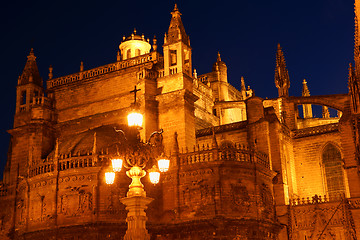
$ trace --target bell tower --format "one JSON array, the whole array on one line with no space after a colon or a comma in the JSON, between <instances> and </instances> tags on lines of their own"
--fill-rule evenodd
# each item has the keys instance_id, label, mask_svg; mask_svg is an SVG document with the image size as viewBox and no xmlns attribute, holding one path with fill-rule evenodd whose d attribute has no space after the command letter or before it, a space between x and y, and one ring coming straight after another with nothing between
<instances>
[{"instance_id":1,"label":"bell tower","mask_svg":"<svg viewBox=\"0 0 360 240\"><path fill-rule=\"evenodd\" d=\"M30 111L30 106L33 102L34 98L38 97L43 95L43 85L36 62L36 57L34 54L33 47L27 57L27 61L25 65L24 69L22 73L18 79L16 99L16 115ZM16 118L14 124L16 126L20 124Z\"/></svg>"},{"instance_id":2,"label":"bell tower","mask_svg":"<svg viewBox=\"0 0 360 240\"><path fill-rule=\"evenodd\" d=\"M38 69L33 49L31 49L30 53L27 57L27 61L23 71L19 77L16 92L16 106L13 129L7 131L11 134L11 140L8 161L11 179L9 181L16 181L17 174L22 176L26 176L30 168L41 161L52 149L54 142L55 131L53 125L55 120L52 101L44 95L44 91L43 82Z\"/></svg>"},{"instance_id":3,"label":"bell tower","mask_svg":"<svg viewBox=\"0 0 360 240\"><path fill-rule=\"evenodd\" d=\"M178 141L180 149L191 148L195 145L195 106L194 104L197 99L193 92L192 61L190 42L189 37L186 33L181 19L181 15L176 4L171 14L172 16L168 31L165 35L163 48L164 58L164 68L163 72L157 80L158 89L161 89L161 94L157 95L159 114L159 126L164 129L164 146L170 146L173 140L174 131L178 131ZM171 149L165 149L167 152Z\"/></svg>"},{"instance_id":4,"label":"bell tower","mask_svg":"<svg viewBox=\"0 0 360 240\"><path fill-rule=\"evenodd\" d=\"M191 77L192 77L192 51L190 45L190 41L189 37L186 33L181 18L181 14L176 4L175 5L174 9L171 13L172 17L168 31L168 33L165 33L163 49L164 53L164 76L166 76L178 73L184 73Z\"/></svg>"}]
</instances>

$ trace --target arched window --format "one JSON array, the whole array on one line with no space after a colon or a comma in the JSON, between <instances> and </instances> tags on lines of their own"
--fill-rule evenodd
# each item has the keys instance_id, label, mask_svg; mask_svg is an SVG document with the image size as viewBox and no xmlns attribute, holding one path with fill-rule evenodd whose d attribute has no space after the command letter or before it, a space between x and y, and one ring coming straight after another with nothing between
<instances>
[{"instance_id":1,"label":"arched window","mask_svg":"<svg viewBox=\"0 0 360 240\"><path fill-rule=\"evenodd\" d=\"M342 166L341 154L339 150L336 146L332 144L328 144L324 149L322 155L322 159L325 171L326 183L327 185L328 195L330 199L335 197L339 197L339 195L343 195L345 192L344 175L343 171Z\"/></svg>"},{"instance_id":2,"label":"arched window","mask_svg":"<svg viewBox=\"0 0 360 240\"><path fill-rule=\"evenodd\" d=\"M141 53L140 49L136 49L135 52L135 56L140 56L141 54L139 53Z\"/></svg>"},{"instance_id":3,"label":"arched window","mask_svg":"<svg viewBox=\"0 0 360 240\"><path fill-rule=\"evenodd\" d=\"M131 49L128 49L127 51L127 55L126 59L132 58L131 57Z\"/></svg>"}]
</instances>

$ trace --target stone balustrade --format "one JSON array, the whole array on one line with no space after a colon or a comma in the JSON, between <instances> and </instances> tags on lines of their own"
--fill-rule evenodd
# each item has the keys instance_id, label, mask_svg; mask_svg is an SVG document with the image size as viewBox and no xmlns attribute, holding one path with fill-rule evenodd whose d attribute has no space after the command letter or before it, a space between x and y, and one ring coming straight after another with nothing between
<instances>
[{"instance_id":1,"label":"stone balustrade","mask_svg":"<svg viewBox=\"0 0 360 240\"><path fill-rule=\"evenodd\" d=\"M332 202L336 202L341 201L344 197L344 195L340 194L338 195L329 197L325 195L323 196L319 195L315 195L311 197L305 197L299 198L301 197L291 199L290 201L290 205L295 206L304 205L315 204Z\"/></svg>"},{"instance_id":2,"label":"stone balustrade","mask_svg":"<svg viewBox=\"0 0 360 240\"><path fill-rule=\"evenodd\" d=\"M30 101L29 107L31 108L39 106L44 106L50 108L52 107L52 102L50 98L44 96L40 96L38 97L33 97L31 103ZM19 109L20 112L23 112L27 110L27 105L25 104L23 105L21 105Z\"/></svg>"},{"instance_id":3,"label":"stone balustrade","mask_svg":"<svg viewBox=\"0 0 360 240\"><path fill-rule=\"evenodd\" d=\"M125 60L109 64L96 68L84 71L79 72L69 75L53 79L49 79L47 82L48 89L59 86L74 82L99 76L105 74L113 72L130 67L142 64L156 60L154 56L159 56L152 52L147 54L141 55L140 56Z\"/></svg>"},{"instance_id":4,"label":"stone balustrade","mask_svg":"<svg viewBox=\"0 0 360 240\"><path fill-rule=\"evenodd\" d=\"M270 168L269 160L267 155L259 152L255 152L247 147L236 143L234 147L222 148L214 148L210 149L209 146L203 146L202 150L198 145L198 150L196 150L195 147L193 152L187 152L179 154L180 161L180 165L188 165L197 163L208 162L225 161L243 162L256 163L265 166L266 168Z\"/></svg>"},{"instance_id":5,"label":"stone balustrade","mask_svg":"<svg viewBox=\"0 0 360 240\"><path fill-rule=\"evenodd\" d=\"M91 154L84 156L72 156L69 154L65 155L63 155L59 156L59 164L57 169L59 170L60 171L64 171L70 169L83 168L90 167L94 167L96 166L96 162L95 162L93 157ZM57 165L53 159L46 159L43 163L39 164L36 165L31 168L30 169L29 173L29 177L33 177L42 174L53 172L56 170L55 166Z\"/></svg>"}]
</instances>

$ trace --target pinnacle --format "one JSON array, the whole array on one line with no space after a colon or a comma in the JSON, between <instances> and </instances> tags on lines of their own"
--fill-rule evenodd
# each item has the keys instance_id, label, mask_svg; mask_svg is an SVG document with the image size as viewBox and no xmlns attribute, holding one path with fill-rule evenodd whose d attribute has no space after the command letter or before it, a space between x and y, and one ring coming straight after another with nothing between
<instances>
[{"instance_id":1,"label":"pinnacle","mask_svg":"<svg viewBox=\"0 0 360 240\"><path fill-rule=\"evenodd\" d=\"M174 11L179 11L177 4L175 2L174 10L172 11L176 12Z\"/></svg>"},{"instance_id":2,"label":"pinnacle","mask_svg":"<svg viewBox=\"0 0 360 240\"><path fill-rule=\"evenodd\" d=\"M217 61L220 62L221 62L221 58L220 53L218 50L217 57Z\"/></svg>"},{"instance_id":3,"label":"pinnacle","mask_svg":"<svg viewBox=\"0 0 360 240\"><path fill-rule=\"evenodd\" d=\"M32 47L29 54L27 57L28 60L33 61L36 59L35 55L34 54L34 50Z\"/></svg>"}]
</instances>

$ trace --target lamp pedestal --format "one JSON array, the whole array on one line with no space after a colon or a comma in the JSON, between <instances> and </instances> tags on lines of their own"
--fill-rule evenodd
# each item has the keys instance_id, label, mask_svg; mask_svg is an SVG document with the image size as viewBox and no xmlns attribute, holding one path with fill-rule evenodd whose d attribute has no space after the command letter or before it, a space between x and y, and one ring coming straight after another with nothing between
<instances>
[{"instance_id":1,"label":"lamp pedestal","mask_svg":"<svg viewBox=\"0 0 360 240\"><path fill-rule=\"evenodd\" d=\"M127 197L120 199L120 201L126 206L126 210L128 210L127 218L126 219L128 226L126 233L123 240L150 240L150 236L146 228L146 223L147 219L145 211L147 207L154 199L146 197L146 193L140 180L140 179L146 175L146 173L140 166L134 166L125 173L132 179L131 185L130 183L128 194L127 192Z\"/></svg>"},{"instance_id":2,"label":"lamp pedestal","mask_svg":"<svg viewBox=\"0 0 360 240\"><path fill-rule=\"evenodd\" d=\"M128 228L124 237L124 240L150 240L150 236L146 228L146 221L147 219L145 211L147 209L147 205L151 203L154 199L143 196L130 196L121 199L121 202L125 205L128 212L126 220L128 225Z\"/></svg>"}]
</instances>

